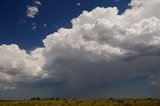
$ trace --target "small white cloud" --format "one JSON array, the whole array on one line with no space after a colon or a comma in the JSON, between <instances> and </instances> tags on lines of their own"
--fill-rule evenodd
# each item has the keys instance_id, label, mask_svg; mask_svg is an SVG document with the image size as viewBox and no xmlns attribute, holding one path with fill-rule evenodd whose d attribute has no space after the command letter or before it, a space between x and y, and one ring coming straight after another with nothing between
<instances>
[{"instance_id":1,"label":"small white cloud","mask_svg":"<svg viewBox=\"0 0 160 106\"><path fill-rule=\"evenodd\" d=\"M41 3L42 2L38 1L33 2L37 5L41 5Z\"/></svg>"},{"instance_id":2,"label":"small white cloud","mask_svg":"<svg viewBox=\"0 0 160 106\"><path fill-rule=\"evenodd\" d=\"M47 27L47 25L48 24L44 23L44 27Z\"/></svg>"},{"instance_id":3,"label":"small white cloud","mask_svg":"<svg viewBox=\"0 0 160 106\"><path fill-rule=\"evenodd\" d=\"M36 30L36 28L38 27L34 26L33 25L32 30Z\"/></svg>"},{"instance_id":4,"label":"small white cloud","mask_svg":"<svg viewBox=\"0 0 160 106\"><path fill-rule=\"evenodd\" d=\"M77 6L80 6L82 4L78 3L77 2Z\"/></svg>"},{"instance_id":5,"label":"small white cloud","mask_svg":"<svg viewBox=\"0 0 160 106\"><path fill-rule=\"evenodd\" d=\"M37 28L37 24L36 23L32 23L32 30L36 30Z\"/></svg>"},{"instance_id":6,"label":"small white cloud","mask_svg":"<svg viewBox=\"0 0 160 106\"><path fill-rule=\"evenodd\" d=\"M38 25L36 23L32 23L33 26Z\"/></svg>"},{"instance_id":7,"label":"small white cloud","mask_svg":"<svg viewBox=\"0 0 160 106\"><path fill-rule=\"evenodd\" d=\"M39 11L37 6L27 6L27 17L31 18L35 18L35 16Z\"/></svg>"},{"instance_id":8,"label":"small white cloud","mask_svg":"<svg viewBox=\"0 0 160 106\"><path fill-rule=\"evenodd\" d=\"M36 18L34 17L38 14L39 10L38 8L39 6L40 4L41 6L41 2L39 1L34 1L32 4L32 5L27 6L27 9L26 16L30 18Z\"/></svg>"}]
</instances>

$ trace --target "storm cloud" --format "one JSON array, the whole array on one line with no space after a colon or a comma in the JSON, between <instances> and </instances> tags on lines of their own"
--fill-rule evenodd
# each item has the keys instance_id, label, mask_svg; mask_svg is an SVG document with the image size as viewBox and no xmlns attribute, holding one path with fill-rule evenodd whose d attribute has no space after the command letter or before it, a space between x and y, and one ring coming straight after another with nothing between
<instances>
[{"instance_id":1,"label":"storm cloud","mask_svg":"<svg viewBox=\"0 0 160 106\"><path fill-rule=\"evenodd\" d=\"M133 79L137 77L143 77L145 76L147 83L156 86L160 86L160 66L159 68L160 60L160 0L131 0L130 4L131 8L126 10L123 14L118 14L118 9L115 7L104 8L102 7L98 7L89 12L84 10L83 13L76 18L72 20L72 28L69 29L63 28L60 29L56 32L47 36L43 41L44 47L38 48L32 51L28 52L24 50L19 48L17 44L7 45L0 45L0 90L17 89L24 89L30 87L43 87L45 86L57 89L56 93L63 96L86 95L89 90L95 91L103 87L109 86L113 84L115 85L124 82L124 81ZM69 94L65 92L73 92Z\"/></svg>"}]
</instances>

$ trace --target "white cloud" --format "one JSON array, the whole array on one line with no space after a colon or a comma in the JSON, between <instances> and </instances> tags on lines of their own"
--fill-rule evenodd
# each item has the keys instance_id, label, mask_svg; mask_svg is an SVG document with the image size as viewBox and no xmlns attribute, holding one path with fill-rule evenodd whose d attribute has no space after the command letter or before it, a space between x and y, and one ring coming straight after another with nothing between
<instances>
[{"instance_id":1,"label":"white cloud","mask_svg":"<svg viewBox=\"0 0 160 106\"><path fill-rule=\"evenodd\" d=\"M42 49L40 48L38 48L30 53L31 54L27 54L25 50L20 50L18 46L13 44L11 45L1 45L0 48L0 77L1 87L4 88L13 88L17 86L18 87L20 87L16 84L20 82L27 83L32 83L36 81L36 79L41 78L42 78L44 74L43 71L44 71L42 68L43 64L43 60L42 57L39 57L42 52ZM32 79L35 79L33 82ZM10 87L7 87L8 86Z\"/></svg>"},{"instance_id":2,"label":"white cloud","mask_svg":"<svg viewBox=\"0 0 160 106\"><path fill-rule=\"evenodd\" d=\"M82 3L77 3L77 6L80 6L81 4Z\"/></svg>"},{"instance_id":3,"label":"white cloud","mask_svg":"<svg viewBox=\"0 0 160 106\"><path fill-rule=\"evenodd\" d=\"M65 83L63 91L70 89L76 89L76 91L84 91L95 86L101 87L121 81L128 80L138 76L142 76L147 73L150 73L148 78L152 84L159 85L159 79L160 75L159 70L160 70L159 66L160 58L159 60L160 48L160 4L159 0L146 1L142 0L140 3L135 0L132 0L130 4L133 8L126 10L125 14L118 15L118 11L117 8L102 8L98 7L90 12L85 11L78 17L72 20L72 28L70 29L61 28L56 32L48 36L43 40L44 46L43 48L38 48L28 53L24 50L19 49L18 45L4 45L0 46L0 67L0 80L2 85L7 86L13 86L11 87L20 86L18 82L28 82L28 84L32 79L33 83L43 80L47 80L55 82L61 82Z\"/></svg>"},{"instance_id":4,"label":"white cloud","mask_svg":"<svg viewBox=\"0 0 160 106\"><path fill-rule=\"evenodd\" d=\"M44 27L47 27L47 25L48 24L44 23Z\"/></svg>"},{"instance_id":5,"label":"white cloud","mask_svg":"<svg viewBox=\"0 0 160 106\"><path fill-rule=\"evenodd\" d=\"M27 17L32 18L36 18L34 17L38 14L39 10L39 6L41 5L41 2L39 1L34 1L32 5L31 6L27 6L27 12L26 13Z\"/></svg>"},{"instance_id":6,"label":"white cloud","mask_svg":"<svg viewBox=\"0 0 160 106\"><path fill-rule=\"evenodd\" d=\"M37 24L36 23L32 23L32 30L36 30L37 28Z\"/></svg>"},{"instance_id":7,"label":"white cloud","mask_svg":"<svg viewBox=\"0 0 160 106\"><path fill-rule=\"evenodd\" d=\"M38 28L36 26L32 26L32 30L36 30Z\"/></svg>"},{"instance_id":8,"label":"white cloud","mask_svg":"<svg viewBox=\"0 0 160 106\"><path fill-rule=\"evenodd\" d=\"M39 11L37 6L27 6L27 17L31 18L35 18L35 16Z\"/></svg>"}]
</instances>

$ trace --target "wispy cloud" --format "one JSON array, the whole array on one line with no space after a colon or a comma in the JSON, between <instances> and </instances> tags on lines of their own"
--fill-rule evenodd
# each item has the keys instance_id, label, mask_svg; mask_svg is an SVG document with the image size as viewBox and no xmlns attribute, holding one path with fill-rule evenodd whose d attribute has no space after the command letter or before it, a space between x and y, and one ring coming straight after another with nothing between
<instances>
[{"instance_id":1,"label":"wispy cloud","mask_svg":"<svg viewBox=\"0 0 160 106\"><path fill-rule=\"evenodd\" d=\"M60 26L54 24L53 26L57 28Z\"/></svg>"},{"instance_id":2,"label":"wispy cloud","mask_svg":"<svg viewBox=\"0 0 160 106\"><path fill-rule=\"evenodd\" d=\"M25 20L21 20L20 22L19 20L19 24L26 23L26 21Z\"/></svg>"},{"instance_id":3,"label":"wispy cloud","mask_svg":"<svg viewBox=\"0 0 160 106\"><path fill-rule=\"evenodd\" d=\"M38 5L41 5L41 3L42 2L38 1L33 2Z\"/></svg>"},{"instance_id":4,"label":"wispy cloud","mask_svg":"<svg viewBox=\"0 0 160 106\"><path fill-rule=\"evenodd\" d=\"M32 23L32 30L36 30L37 28L37 24L36 23Z\"/></svg>"}]
</instances>

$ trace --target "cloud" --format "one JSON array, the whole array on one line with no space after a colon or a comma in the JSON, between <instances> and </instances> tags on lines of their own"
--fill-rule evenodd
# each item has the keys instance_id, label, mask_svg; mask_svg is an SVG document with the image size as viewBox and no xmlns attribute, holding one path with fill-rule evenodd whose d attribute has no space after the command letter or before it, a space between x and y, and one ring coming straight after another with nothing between
<instances>
[{"instance_id":1,"label":"cloud","mask_svg":"<svg viewBox=\"0 0 160 106\"><path fill-rule=\"evenodd\" d=\"M33 2L37 5L41 5L41 3L42 2L38 1Z\"/></svg>"},{"instance_id":2,"label":"cloud","mask_svg":"<svg viewBox=\"0 0 160 106\"><path fill-rule=\"evenodd\" d=\"M32 30L36 30L37 28L37 24L36 23L32 23Z\"/></svg>"},{"instance_id":3,"label":"cloud","mask_svg":"<svg viewBox=\"0 0 160 106\"><path fill-rule=\"evenodd\" d=\"M36 18L34 17L38 14L39 10L39 6L41 5L41 2L39 1L34 1L32 5L27 6L27 12L26 13L27 17L32 18Z\"/></svg>"},{"instance_id":4,"label":"cloud","mask_svg":"<svg viewBox=\"0 0 160 106\"><path fill-rule=\"evenodd\" d=\"M159 66L160 60L160 13L159 9L160 1L158 0L142 0L139 2L136 0L132 0L130 4L132 8L126 10L123 14L119 15L117 7L102 8L98 7L89 12L85 11L78 17L72 20L72 28L68 29L64 28L59 29L58 32L48 35L43 41L44 47L36 49L28 53L24 50L20 49L17 45L4 45L0 46L0 79L1 89L15 88L20 87L32 85L37 85L54 87L61 86L57 90L57 94L64 96L65 95L75 96L76 95L86 95L89 90L95 91L106 86L116 85L116 84L139 77L145 77L148 82L155 85L159 85L160 70ZM69 94L65 93L69 91Z\"/></svg>"},{"instance_id":5,"label":"cloud","mask_svg":"<svg viewBox=\"0 0 160 106\"><path fill-rule=\"evenodd\" d=\"M32 26L32 30L36 30L37 27L36 26Z\"/></svg>"},{"instance_id":6,"label":"cloud","mask_svg":"<svg viewBox=\"0 0 160 106\"><path fill-rule=\"evenodd\" d=\"M57 28L60 26L54 24L53 26Z\"/></svg>"},{"instance_id":7,"label":"cloud","mask_svg":"<svg viewBox=\"0 0 160 106\"><path fill-rule=\"evenodd\" d=\"M27 17L31 18L35 18L35 16L39 11L37 6L27 6Z\"/></svg>"},{"instance_id":8,"label":"cloud","mask_svg":"<svg viewBox=\"0 0 160 106\"><path fill-rule=\"evenodd\" d=\"M43 77L43 68L42 70L43 59L41 60L39 56L42 51L42 49L40 48L38 48L30 53L31 54L27 54L25 50L20 50L18 46L14 44L10 45L1 45L0 48L0 68L0 76L1 88L9 89L12 88L10 89L17 87L21 87L18 85L17 84L21 82L26 83L31 83L35 81L36 80L32 81L32 79L36 79L42 77Z\"/></svg>"},{"instance_id":9,"label":"cloud","mask_svg":"<svg viewBox=\"0 0 160 106\"><path fill-rule=\"evenodd\" d=\"M20 22L19 20L19 24L26 23L26 21L25 20L21 20Z\"/></svg>"},{"instance_id":10,"label":"cloud","mask_svg":"<svg viewBox=\"0 0 160 106\"><path fill-rule=\"evenodd\" d=\"M80 6L81 4L82 3L77 3L77 6Z\"/></svg>"},{"instance_id":11,"label":"cloud","mask_svg":"<svg viewBox=\"0 0 160 106\"><path fill-rule=\"evenodd\" d=\"M45 22L43 26L46 27L47 27L47 24Z\"/></svg>"}]
</instances>

